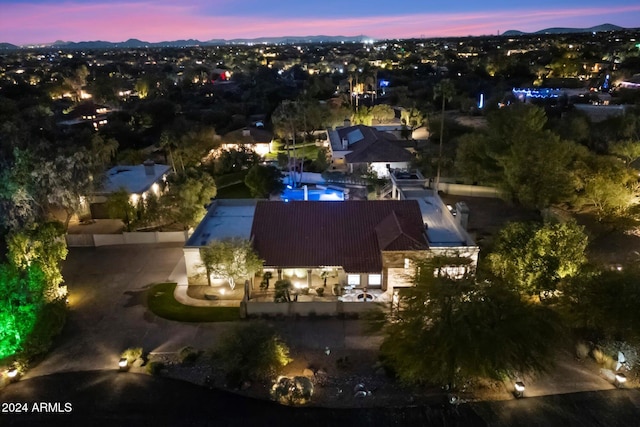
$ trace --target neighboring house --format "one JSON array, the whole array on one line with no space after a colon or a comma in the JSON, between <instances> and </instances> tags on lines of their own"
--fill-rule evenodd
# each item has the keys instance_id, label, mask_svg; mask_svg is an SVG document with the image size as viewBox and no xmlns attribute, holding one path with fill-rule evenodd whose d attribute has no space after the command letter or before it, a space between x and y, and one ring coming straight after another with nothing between
<instances>
[{"instance_id":1,"label":"neighboring house","mask_svg":"<svg viewBox=\"0 0 640 427\"><path fill-rule=\"evenodd\" d=\"M221 137L222 142L221 149L226 150L245 148L253 151L262 157L271 152L273 140L273 134L261 127L252 126L230 132Z\"/></svg>"},{"instance_id":2,"label":"neighboring house","mask_svg":"<svg viewBox=\"0 0 640 427\"><path fill-rule=\"evenodd\" d=\"M388 177L390 169L408 169L413 156L400 142L393 134L377 130L376 128L363 125L343 127L328 131L331 149L332 165L334 169L345 169L352 173L357 170L361 170L371 168L380 177Z\"/></svg>"},{"instance_id":3,"label":"neighboring house","mask_svg":"<svg viewBox=\"0 0 640 427\"><path fill-rule=\"evenodd\" d=\"M97 104L90 102L84 102L74 107L70 112L65 115L65 119L57 123L60 127L69 129L84 126L89 126L96 130L97 130L108 123L107 115L110 111L107 106Z\"/></svg>"},{"instance_id":4,"label":"neighboring house","mask_svg":"<svg viewBox=\"0 0 640 427\"><path fill-rule=\"evenodd\" d=\"M90 206L92 218L97 219L109 218L106 208L106 201L108 196L113 193L120 190L124 190L130 194L130 201L135 206L141 198L145 199L150 192L159 197L166 178L172 169L169 165L155 164L151 159L139 165L123 165L115 166L107 171L102 188L93 195Z\"/></svg>"}]
</instances>

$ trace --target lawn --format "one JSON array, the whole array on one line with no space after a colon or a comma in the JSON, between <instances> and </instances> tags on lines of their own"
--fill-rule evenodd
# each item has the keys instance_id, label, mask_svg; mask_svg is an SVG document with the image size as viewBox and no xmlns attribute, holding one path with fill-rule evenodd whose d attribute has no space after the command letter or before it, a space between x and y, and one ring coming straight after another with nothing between
<instances>
[{"instance_id":1,"label":"lawn","mask_svg":"<svg viewBox=\"0 0 640 427\"><path fill-rule=\"evenodd\" d=\"M218 189L216 196L219 199L248 199L253 198L249 189L244 183L240 183Z\"/></svg>"},{"instance_id":2,"label":"lawn","mask_svg":"<svg viewBox=\"0 0 640 427\"><path fill-rule=\"evenodd\" d=\"M174 292L176 283L159 283L148 290L147 297L147 304L149 309L158 316L169 320L173 320L185 322L222 322L239 320L239 308L235 307L195 307L183 305L174 299Z\"/></svg>"}]
</instances>

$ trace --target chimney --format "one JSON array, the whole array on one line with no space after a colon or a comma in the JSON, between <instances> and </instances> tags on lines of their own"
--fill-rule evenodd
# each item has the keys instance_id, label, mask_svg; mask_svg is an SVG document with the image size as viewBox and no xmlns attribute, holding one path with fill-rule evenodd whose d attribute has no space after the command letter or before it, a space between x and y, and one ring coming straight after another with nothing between
<instances>
[{"instance_id":1,"label":"chimney","mask_svg":"<svg viewBox=\"0 0 640 427\"><path fill-rule=\"evenodd\" d=\"M349 118L345 118L343 125L345 127L350 127L351 125L350 119Z\"/></svg>"},{"instance_id":2,"label":"chimney","mask_svg":"<svg viewBox=\"0 0 640 427\"><path fill-rule=\"evenodd\" d=\"M469 209L465 202L461 201L456 203L455 207L456 213L456 218L462 227L466 230L468 229Z\"/></svg>"},{"instance_id":3,"label":"chimney","mask_svg":"<svg viewBox=\"0 0 640 427\"><path fill-rule=\"evenodd\" d=\"M244 128L242 131L242 136L245 137L249 137L251 136L250 131L250 129L248 128Z\"/></svg>"},{"instance_id":4,"label":"chimney","mask_svg":"<svg viewBox=\"0 0 640 427\"><path fill-rule=\"evenodd\" d=\"M342 149L345 150L348 148L348 139L345 137L343 137L342 140Z\"/></svg>"},{"instance_id":5,"label":"chimney","mask_svg":"<svg viewBox=\"0 0 640 427\"><path fill-rule=\"evenodd\" d=\"M145 175L150 176L154 176L155 174L155 163L152 159L148 159L142 164L144 165Z\"/></svg>"}]
</instances>

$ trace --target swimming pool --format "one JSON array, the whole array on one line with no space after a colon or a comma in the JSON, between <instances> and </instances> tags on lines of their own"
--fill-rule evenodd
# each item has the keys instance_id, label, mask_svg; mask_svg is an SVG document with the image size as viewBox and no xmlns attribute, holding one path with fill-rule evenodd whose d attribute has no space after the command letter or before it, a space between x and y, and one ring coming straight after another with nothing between
<instances>
[{"instance_id":1,"label":"swimming pool","mask_svg":"<svg viewBox=\"0 0 640 427\"><path fill-rule=\"evenodd\" d=\"M307 190L300 188L292 189L286 188L281 195L281 200L286 202L293 200L323 201L345 201L344 192L340 190L332 188L311 188ZM305 190L307 194L307 196L305 200Z\"/></svg>"}]
</instances>

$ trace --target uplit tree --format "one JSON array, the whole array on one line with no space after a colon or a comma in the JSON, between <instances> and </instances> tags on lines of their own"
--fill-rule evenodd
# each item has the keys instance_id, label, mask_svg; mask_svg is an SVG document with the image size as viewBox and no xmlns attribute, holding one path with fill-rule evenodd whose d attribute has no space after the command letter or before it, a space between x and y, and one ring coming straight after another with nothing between
<instances>
[{"instance_id":1,"label":"uplit tree","mask_svg":"<svg viewBox=\"0 0 640 427\"><path fill-rule=\"evenodd\" d=\"M371 114L373 119L379 123L388 122L395 118L395 112L391 106L384 104L379 104L371 107Z\"/></svg>"},{"instance_id":2,"label":"uplit tree","mask_svg":"<svg viewBox=\"0 0 640 427\"><path fill-rule=\"evenodd\" d=\"M292 360L289 356L289 348L272 327L261 322L237 326L223 335L213 353L213 361L216 368L220 368L226 373L228 385L236 387L246 380L262 380L270 378Z\"/></svg>"},{"instance_id":3,"label":"uplit tree","mask_svg":"<svg viewBox=\"0 0 640 427\"><path fill-rule=\"evenodd\" d=\"M489 267L492 274L509 284L523 294L544 296L549 293L553 293L561 282L577 275L586 262L586 250L588 242L588 237L584 232L584 228L573 221L562 223L546 223L542 225L530 223L510 223L499 232L492 252L488 256Z\"/></svg>"},{"instance_id":4,"label":"uplit tree","mask_svg":"<svg viewBox=\"0 0 640 427\"><path fill-rule=\"evenodd\" d=\"M194 169L188 169L185 173L169 176L169 189L161 198L161 203L164 207L163 214L168 221L172 221L183 225L185 229L197 225L206 213L206 206L211 203L211 199L215 197L217 190L214 179L208 174Z\"/></svg>"},{"instance_id":5,"label":"uplit tree","mask_svg":"<svg viewBox=\"0 0 640 427\"><path fill-rule=\"evenodd\" d=\"M211 283L211 276L223 278L227 280L232 290L235 288L235 280L238 278L247 278L262 268L263 261L258 256L251 245L249 241L237 238L231 238L222 240L214 240L200 250L202 265L205 269L209 286Z\"/></svg>"}]
</instances>

